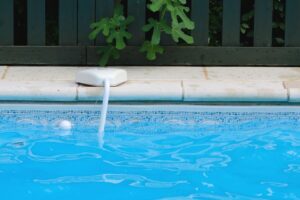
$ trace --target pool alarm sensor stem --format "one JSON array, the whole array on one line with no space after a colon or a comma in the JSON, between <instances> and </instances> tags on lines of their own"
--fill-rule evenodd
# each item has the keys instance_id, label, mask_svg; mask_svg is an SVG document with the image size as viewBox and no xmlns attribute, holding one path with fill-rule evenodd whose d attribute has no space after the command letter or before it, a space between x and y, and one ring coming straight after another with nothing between
<instances>
[{"instance_id":1,"label":"pool alarm sensor stem","mask_svg":"<svg viewBox=\"0 0 300 200\"><path fill-rule=\"evenodd\" d=\"M103 137L105 125L108 106L110 90L110 86L114 87L126 82L127 80L127 73L126 71L121 69L103 68L92 68L94 69L89 69L78 72L76 76L76 82L82 84L93 86L104 87L103 100L101 112L101 115L99 127L99 134L102 138Z\"/></svg>"}]
</instances>

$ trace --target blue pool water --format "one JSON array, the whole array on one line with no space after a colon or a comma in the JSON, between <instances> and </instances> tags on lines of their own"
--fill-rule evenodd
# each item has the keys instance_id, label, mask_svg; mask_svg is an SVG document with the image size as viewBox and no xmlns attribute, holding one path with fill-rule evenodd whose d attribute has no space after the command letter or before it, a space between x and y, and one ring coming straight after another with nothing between
<instances>
[{"instance_id":1,"label":"blue pool water","mask_svg":"<svg viewBox=\"0 0 300 200\"><path fill-rule=\"evenodd\" d=\"M108 115L108 122L103 147L99 146L97 135L99 116L99 108L80 106L74 107L38 106L0 106L0 200L20 199L24 200L105 199L199 199L300 199L300 111L298 107L274 109L254 107L250 108L198 107L165 107L147 108L140 106L112 108ZM74 125L72 131L63 131L58 126L59 120L70 120Z\"/></svg>"}]
</instances>

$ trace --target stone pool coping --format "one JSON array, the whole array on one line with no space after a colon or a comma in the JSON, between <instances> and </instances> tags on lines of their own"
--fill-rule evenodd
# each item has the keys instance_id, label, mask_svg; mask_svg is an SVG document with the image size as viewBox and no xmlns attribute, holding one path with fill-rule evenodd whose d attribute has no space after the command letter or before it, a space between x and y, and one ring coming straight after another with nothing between
<instances>
[{"instance_id":1,"label":"stone pool coping","mask_svg":"<svg viewBox=\"0 0 300 200\"><path fill-rule=\"evenodd\" d=\"M142 102L146 101L157 102L229 102L263 102L286 103L300 103L300 67L124 67L128 71L129 81L117 87L112 87L111 92L111 101L126 102L131 101ZM76 72L89 67L67 67L59 66L55 67L7 66L0 66L0 101L33 101L92 102L102 100L102 87L90 87L76 84L74 80Z\"/></svg>"}]
</instances>

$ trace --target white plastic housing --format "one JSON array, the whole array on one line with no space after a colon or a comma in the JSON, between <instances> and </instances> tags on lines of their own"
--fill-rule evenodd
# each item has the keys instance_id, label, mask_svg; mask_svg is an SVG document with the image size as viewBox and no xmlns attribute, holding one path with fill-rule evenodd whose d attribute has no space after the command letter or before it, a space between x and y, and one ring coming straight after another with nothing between
<instances>
[{"instance_id":1,"label":"white plastic housing","mask_svg":"<svg viewBox=\"0 0 300 200\"><path fill-rule=\"evenodd\" d=\"M108 68L91 68L93 69L89 69L78 72L76 76L76 82L79 83L94 86L104 86L104 80L108 79L110 83L111 86L117 86L127 81L127 73L126 71L122 69Z\"/></svg>"}]
</instances>

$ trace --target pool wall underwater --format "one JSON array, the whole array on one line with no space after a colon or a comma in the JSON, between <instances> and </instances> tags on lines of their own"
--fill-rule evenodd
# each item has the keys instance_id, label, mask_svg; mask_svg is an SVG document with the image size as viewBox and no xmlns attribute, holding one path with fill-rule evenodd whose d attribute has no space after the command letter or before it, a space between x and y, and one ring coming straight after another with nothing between
<instances>
[{"instance_id":1,"label":"pool wall underwater","mask_svg":"<svg viewBox=\"0 0 300 200\"><path fill-rule=\"evenodd\" d=\"M0 104L0 199L5 200L21 199L25 200L84 199L181 199L202 199L207 200L226 199L300 199L300 106L209 106L185 105L110 105L106 130L101 146L97 133L101 106L94 104ZM59 127L59 122L63 120L71 121L72 126L71 130L64 130Z\"/></svg>"}]
</instances>

